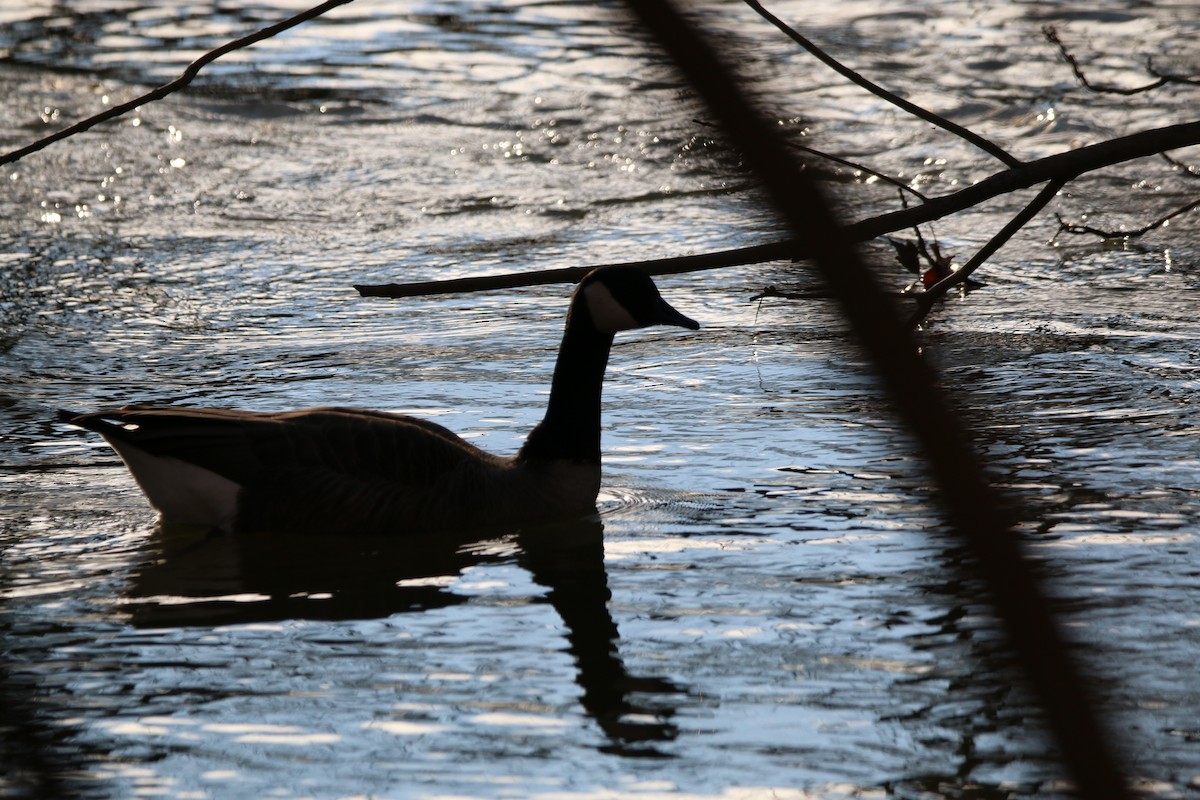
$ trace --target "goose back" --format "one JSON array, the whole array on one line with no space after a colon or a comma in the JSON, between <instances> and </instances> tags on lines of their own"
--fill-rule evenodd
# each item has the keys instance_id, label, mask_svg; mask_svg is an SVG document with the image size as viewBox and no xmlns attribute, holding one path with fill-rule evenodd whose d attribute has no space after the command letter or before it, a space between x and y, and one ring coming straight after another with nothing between
<instances>
[{"instance_id":1,"label":"goose back","mask_svg":"<svg viewBox=\"0 0 1200 800\"><path fill-rule=\"evenodd\" d=\"M275 413L133 405L120 410L79 415L64 411L63 420L99 432L121 457L154 508L166 519L179 524L246 530L262 529L378 532L496 524L593 510L600 477L599 465L544 464L521 468L513 458L502 458L479 449L442 426L416 417L355 408L329 407Z\"/></svg>"}]
</instances>

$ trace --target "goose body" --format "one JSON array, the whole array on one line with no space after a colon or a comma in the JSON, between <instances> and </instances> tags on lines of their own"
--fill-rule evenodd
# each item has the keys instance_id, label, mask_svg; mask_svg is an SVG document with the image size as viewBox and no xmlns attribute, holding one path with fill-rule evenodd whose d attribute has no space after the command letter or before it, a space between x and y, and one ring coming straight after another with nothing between
<instances>
[{"instance_id":1,"label":"goose body","mask_svg":"<svg viewBox=\"0 0 1200 800\"><path fill-rule=\"evenodd\" d=\"M546 414L514 457L500 457L481 450L440 425L409 416L355 408L327 407L281 412L133 405L116 410L79 414L62 410L60 420L98 432L123 460L163 522L235 530L249 529L399 532L503 524L594 512L600 483L600 407L602 383L613 336L620 331L662 323L696 330L698 324L669 306L647 275L629 267L595 269L582 280L573 295L554 373Z\"/></svg>"}]
</instances>

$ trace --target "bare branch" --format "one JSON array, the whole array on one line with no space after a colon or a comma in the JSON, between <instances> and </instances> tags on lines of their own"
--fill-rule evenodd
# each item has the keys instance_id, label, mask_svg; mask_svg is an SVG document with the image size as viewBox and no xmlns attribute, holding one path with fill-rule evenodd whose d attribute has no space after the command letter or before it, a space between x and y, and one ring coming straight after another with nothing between
<instances>
[{"instance_id":1,"label":"bare branch","mask_svg":"<svg viewBox=\"0 0 1200 800\"><path fill-rule=\"evenodd\" d=\"M1056 180L1070 181L1085 173L1135 159L1156 155L1164 151L1200 144L1200 120L1139 132L1024 163L1017 167L999 172L957 192L934 198L921 206L887 213L848 226L851 232L861 236L864 240L943 217L1000 195Z\"/></svg>"},{"instance_id":2,"label":"bare branch","mask_svg":"<svg viewBox=\"0 0 1200 800\"><path fill-rule=\"evenodd\" d=\"M1085 173L1134 159L1156 155L1165 151L1200 144L1200 120L1132 134L1021 164L1016 168L1004 170L956 192L931 199L922 205L891 212L847 225L844 233L857 241L864 241L941 218L1007 193L1058 180L1068 182ZM414 284L361 285L355 287L363 296L400 297L534 285L543 283L576 281L594 267L582 267L452 281L432 281ZM749 247L689 256L640 261L633 264L652 274L672 274L807 257L809 248L793 239Z\"/></svg>"},{"instance_id":3,"label":"bare branch","mask_svg":"<svg viewBox=\"0 0 1200 800\"><path fill-rule=\"evenodd\" d=\"M904 182L856 162L803 145L793 142L786 142L789 146L815 156L865 173L896 187L902 191L910 193L923 202L927 202L929 198L919 191Z\"/></svg>"},{"instance_id":4,"label":"bare branch","mask_svg":"<svg viewBox=\"0 0 1200 800\"><path fill-rule=\"evenodd\" d=\"M931 286L923 293L917 296L917 310L909 320L910 327L915 327L925 318L935 302L953 288L967 280L972 273L988 259L1052 200L1066 183L1066 179L1057 179L1048 183L1025 208L1014 217L963 266Z\"/></svg>"},{"instance_id":5,"label":"bare branch","mask_svg":"<svg viewBox=\"0 0 1200 800\"><path fill-rule=\"evenodd\" d=\"M1129 96L1159 88L1169 82L1166 77L1159 77L1156 81L1139 87L1127 88L1104 84L1095 84L1089 81L1079 65L1077 60L1067 49L1059 37L1056 28L1048 25L1043 27L1043 33L1048 41L1057 46L1062 57L1067 61L1080 84L1094 92Z\"/></svg>"},{"instance_id":6,"label":"bare branch","mask_svg":"<svg viewBox=\"0 0 1200 800\"><path fill-rule=\"evenodd\" d=\"M787 141L788 146L818 157L867 174L912 194L923 202L929 200L924 194L901 181L857 162L804 145L795 142ZM695 123L708 127L717 127L703 120L693 119Z\"/></svg>"},{"instance_id":7,"label":"bare branch","mask_svg":"<svg viewBox=\"0 0 1200 800\"><path fill-rule=\"evenodd\" d=\"M1061 216L1057 217L1059 224L1059 233L1068 233L1078 235L1095 235L1107 239L1123 239L1138 238L1149 232L1166 225L1173 219L1194 209L1200 207L1200 198L1176 209L1148 224L1136 229L1116 231L1098 228L1091 226L1066 222Z\"/></svg>"},{"instance_id":8,"label":"bare branch","mask_svg":"<svg viewBox=\"0 0 1200 800\"><path fill-rule=\"evenodd\" d=\"M225 44L205 54L191 63L176 79L130 101L106 110L47 136L29 145L0 156L0 165L15 162L56 142L87 130L98 124L123 115L147 103L159 100L187 86L205 66L224 55L274 36L308 20L321 15L334 8L349 3L353 0L326 0L328 1L254 33Z\"/></svg>"},{"instance_id":9,"label":"bare branch","mask_svg":"<svg viewBox=\"0 0 1200 800\"><path fill-rule=\"evenodd\" d=\"M749 302L756 302L766 298L778 298L792 300L831 299L836 299L835 295L826 291L791 292L782 290L773 285L768 285L758 293L749 298Z\"/></svg>"},{"instance_id":10,"label":"bare branch","mask_svg":"<svg viewBox=\"0 0 1200 800\"><path fill-rule=\"evenodd\" d=\"M1194 178L1200 178L1200 168L1189 165L1182 162L1165 153L1160 153L1161 158L1177 169L1182 171L1184 175Z\"/></svg>"},{"instance_id":11,"label":"bare branch","mask_svg":"<svg viewBox=\"0 0 1200 800\"><path fill-rule=\"evenodd\" d=\"M873 82L842 64L812 42L765 9L758 0L743 0L755 11L812 55L839 74L861 87L912 115L943 129L965 140L1010 167L1020 165L1020 161L991 141L943 117L914 104Z\"/></svg>"},{"instance_id":12,"label":"bare branch","mask_svg":"<svg viewBox=\"0 0 1200 800\"><path fill-rule=\"evenodd\" d=\"M354 285L361 296L396 298L505 289L554 283L575 283L597 266L586 266L554 269L499 275L398 284ZM628 263L652 275L675 274L707 270L743 264L762 263L796 257L797 248L794 242L784 241L725 251L641 261Z\"/></svg>"},{"instance_id":13,"label":"bare branch","mask_svg":"<svg viewBox=\"0 0 1200 800\"><path fill-rule=\"evenodd\" d=\"M1155 77L1163 80L1168 83L1178 83L1196 86L1200 86L1200 79L1182 76L1171 73L1164 72L1155 67L1151 58L1147 58L1146 71Z\"/></svg>"}]
</instances>

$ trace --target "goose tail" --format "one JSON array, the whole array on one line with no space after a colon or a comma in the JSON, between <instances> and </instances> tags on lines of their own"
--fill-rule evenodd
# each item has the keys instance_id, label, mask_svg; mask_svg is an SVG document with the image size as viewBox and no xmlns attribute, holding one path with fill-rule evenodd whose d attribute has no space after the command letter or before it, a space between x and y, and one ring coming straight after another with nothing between
<instances>
[{"instance_id":1,"label":"goose tail","mask_svg":"<svg viewBox=\"0 0 1200 800\"><path fill-rule=\"evenodd\" d=\"M83 413L65 409L57 409L56 418L61 422L72 425L105 435L111 434L118 437L121 430L125 430L121 424L96 413Z\"/></svg>"},{"instance_id":2,"label":"goose tail","mask_svg":"<svg viewBox=\"0 0 1200 800\"><path fill-rule=\"evenodd\" d=\"M124 462L153 508L158 511L163 519L173 523L231 530L236 519L240 485L216 472L164 453L151 453L136 443L134 433L138 428L137 423L121 422L119 412L80 413L59 408L56 415L59 421L99 433ZM135 410L133 406L121 411Z\"/></svg>"},{"instance_id":3,"label":"goose tail","mask_svg":"<svg viewBox=\"0 0 1200 800\"><path fill-rule=\"evenodd\" d=\"M78 412L59 408L56 412L56 418L61 422L78 425L82 427L86 427L75 421L84 415Z\"/></svg>"}]
</instances>

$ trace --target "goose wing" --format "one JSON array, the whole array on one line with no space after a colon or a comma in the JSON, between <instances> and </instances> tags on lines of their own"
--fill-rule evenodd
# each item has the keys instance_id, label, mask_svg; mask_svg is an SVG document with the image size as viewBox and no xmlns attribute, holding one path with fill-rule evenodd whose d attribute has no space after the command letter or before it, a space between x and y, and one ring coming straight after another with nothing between
<instances>
[{"instance_id":1,"label":"goose wing","mask_svg":"<svg viewBox=\"0 0 1200 800\"><path fill-rule=\"evenodd\" d=\"M155 456L175 459L198 466L246 488L268 476L288 473L365 480L417 487L433 483L472 464L497 463L501 461L461 439L446 428L426 420L387 412L331 407L282 412L255 412L219 409L148 406L128 406L118 410L84 414L60 413L63 420L100 433L119 450L128 445Z\"/></svg>"}]
</instances>

